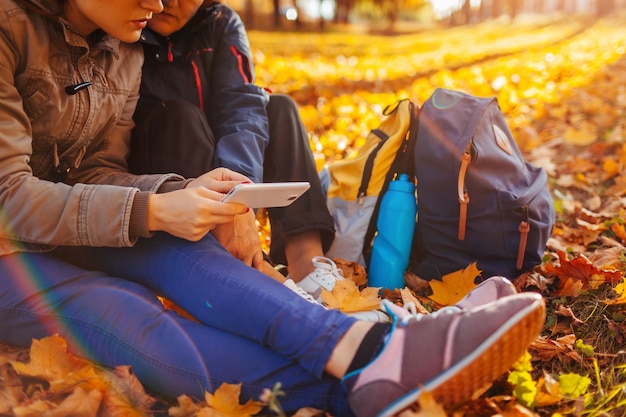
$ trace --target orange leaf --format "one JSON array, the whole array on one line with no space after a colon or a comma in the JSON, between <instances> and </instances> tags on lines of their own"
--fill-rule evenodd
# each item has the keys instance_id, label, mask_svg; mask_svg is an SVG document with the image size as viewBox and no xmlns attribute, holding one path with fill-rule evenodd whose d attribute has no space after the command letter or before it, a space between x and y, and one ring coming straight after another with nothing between
<instances>
[{"instance_id":1,"label":"orange leaf","mask_svg":"<svg viewBox=\"0 0 626 417\"><path fill-rule=\"evenodd\" d=\"M559 251L558 255L560 262L560 266L546 265L546 272L551 273L557 276L561 282L560 286L556 289L554 295L558 296L565 295L577 295L576 289L588 289L590 286L597 287L602 283L615 283L623 276L619 270L605 270L598 268L583 255L577 254L572 260L568 260L564 252Z\"/></svg>"},{"instance_id":2,"label":"orange leaf","mask_svg":"<svg viewBox=\"0 0 626 417\"><path fill-rule=\"evenodd\" d=\"M432 280L430 283L433 293L429 298L442 306L449 306L453 305L459 301L476 286L474 282L475 278L480 275L481 271L477 269L477 263L473 262L467 267L444 276L441 281Z\"/></svg>"},{"instance_id":3,"label":"orange leaf","mask_svg":"<svg viewBox=\"0 0 626 417\"><path fill-rule=\"evenodd\" d=\"M381 300L379 296L379 288L373 287L367 287L360 292L354 281L347 279L337 281L335 286L331 292L322 289L321 299L329 308L339 309L345 312L350 312L374 310L379 307Z\"/></svg>"},{"instance_id":4,"label":"orange leaf","mask_svg":"<svg viewBox=\"0 0 626 417\"><path fill-rule=\"evenodd\" d=\"M562 282L558 289L555 292L557 296L565 296L576 297L580 296L583 285L583 282L580 280L576 280L571 278L567 278L566 280Z\"/></svg>"},{"instance_id":5,"label":"orange leaf","mask_svg":"<svg viewBox=\"0 0 626 417\"><path fill-rule=\"evenodd\" d=\"M622 224L613 223L611 226L611 229L615 234L623 243L626 242L626 231L624 225Z\"/></svg>"},{"instance_id":6,"label":"orange leaf","mask_svg":"<svg viewBox=\"0 0 626 417\"><path fill-rule=\"evenodd\" d=\"M87 392L95 388L103 390L104 383L98 378L94 368L91 363L67 352L67 343L62 337L55 335L39 340L33 340L30 352L30 360L27 364L15 361L10 362L17 373L21 375L44 379L50 383L50 390L54 392L64 391L71 387L80 386Z\"/></svg>"},{"instance_id":7,"label":"orange leaf","mask_svg":"<svg viewBox=\"0 0 626 417\"><path fill-rule=\"evenodd\" d=\"M205 393L205 400L209 408L205 408L198 413L198 417L247 417L255 415L262 410L264 406L261 402L250 400L243 405L239 404L239 398L242 384L233 384L223 383L213 394Z\"/></svg>"},{"instance_id":8,"label":"orange leaf","mask_svg":"<svg viewBox=\"0 0 626 417\"><path fill-rule=\"evenodd\" d=\"M195 404L192 398L186 395L181 395L177 398L178 406L170 407L168 410L168 416L173 417L195 417L200 408Z\"/></svg>"},{"instance_id":9,"label":"orange leaf","mask_svg":"<svg viewBox=\"0 0 626 417\"><path fill-rule=\"evenodd\" d=\"M555 380L549 373L544 373L544 376L539 379L537 383L537 393L535 399L538 406L544 406L549 405L556 404L562 401L563 397L561 393L559 381Z\"/></svg>"}]
</instances>

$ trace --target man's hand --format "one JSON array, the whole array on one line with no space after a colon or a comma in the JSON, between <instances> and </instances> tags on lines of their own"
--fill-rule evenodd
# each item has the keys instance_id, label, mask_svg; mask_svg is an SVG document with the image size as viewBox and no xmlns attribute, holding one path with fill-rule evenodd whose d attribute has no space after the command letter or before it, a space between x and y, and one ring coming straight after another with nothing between
<instances>
[{"instance_id":1,"label":"man's hand","mask_svg":"<svg viewBox=\"0 0 626 417\"><path fill-rule=\"evenodd\" d=\"M254 211L250 210L246 213L235 216L232 222L220 224L211 232L216 239L236 258L257 269L261 270L263 263L263 255ZM225 203L227 205L236 204L238 203Z\"/></svg>"}]
</instances>

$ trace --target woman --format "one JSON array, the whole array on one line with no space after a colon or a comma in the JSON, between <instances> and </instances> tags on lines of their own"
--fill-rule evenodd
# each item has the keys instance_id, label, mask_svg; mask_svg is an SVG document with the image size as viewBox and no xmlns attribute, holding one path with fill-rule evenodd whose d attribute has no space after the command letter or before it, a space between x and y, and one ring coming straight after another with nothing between
<instances>
[{"instance_id":1,"label":"woman","mask_svg":"<svg viewBox=\"0 0 626 417\"><path fill-rule=\"evenodd\" d=\"M364 322L306 301L281 284L249 266L252 260L237 261L209 233L210 229L248 211L244 206L219 202L221 195L246 178L223 168L192 180L175 175L129 175L125 164L142 63L140 46L133 44L152 15L163 8L158 0L0 0L0 260L0 340L25 347L33 339L57 333L67 339L72 351L107 366L130 365L143 384L169 397L183 393L200 396L203 390L213 391L223 382L243 382L242 397L256 399L263 389L281 381L288 395L282 404L288 411L308 406L329 410L333 415L387 415L410 404L422 389L432 390L446 405L466 398L476 389L506 370L523 352L543 326L544 302L533 294L512 295L481 307L422 317L406 316L392 324ZM162 293L198 319L198 323L164 310L154 294ZM494 364L485 371L484 360Z\"/></svg>"}]
</instances>

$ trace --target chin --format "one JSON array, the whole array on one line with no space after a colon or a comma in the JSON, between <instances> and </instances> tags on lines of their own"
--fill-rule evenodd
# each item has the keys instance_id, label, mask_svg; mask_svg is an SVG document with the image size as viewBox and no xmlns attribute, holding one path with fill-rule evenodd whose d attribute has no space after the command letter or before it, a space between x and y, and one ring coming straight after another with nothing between
<instances>
[{"instance_id":1,"label":"chin","mask_svg":"<svg viewBox=\"0 0 626 417\"><path fill-rule=\"evenodd\" d=\"M116 35L111 35L117 38L121 41L127 43L134 43L138 41L140 37L141 33L141 31L137 31L135 32Z\"/></svg>"}]
</instances>

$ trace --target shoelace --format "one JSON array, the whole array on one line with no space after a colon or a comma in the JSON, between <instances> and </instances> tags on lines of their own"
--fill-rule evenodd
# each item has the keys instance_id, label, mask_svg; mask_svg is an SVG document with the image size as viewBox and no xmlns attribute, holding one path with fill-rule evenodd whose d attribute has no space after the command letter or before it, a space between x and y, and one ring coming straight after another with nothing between
<instances>
[{"instance_id":1,"label":"shoelace","mask_svg":"<svg viewBox=\"0 0 626 417\"><path fill-rule=\"evenodd\" d=\"M314 304L319 304L315 298L303 289L297 286L296 286L294 290L297 294L306 300Z\"/></svg>"},{"instance_id":2,"label":"shoelace","mask_svg":"<svg viewBox=\"0 0 626 417\"><path fill-rule=\"evenodd\" d=\"M328 258L321 256L316 256L312 258L312 262L316 269L325 270L323 271L329 273L337 280L343 280L344 278L342 270L337 267L334 261Z\"/></svg>"},{"instance_id":3,"label":"shoelace","mask_svg":"<svg viewBox=\"0 0 626 417\"><path fill-rule=\"evenodd\" d=\"M410 320L414 320L418 321L423 319L426 317L435 317L446 314L451 314L461 310L458 306L450 306L444 307L430 314L426 314L418 312L414 303L409 302L401 308L396 306L392 308L393 303L386 299L382 301L383 305L382 308L398 319L401 325L406 325Z\"/></svg>"}]
</instances>

